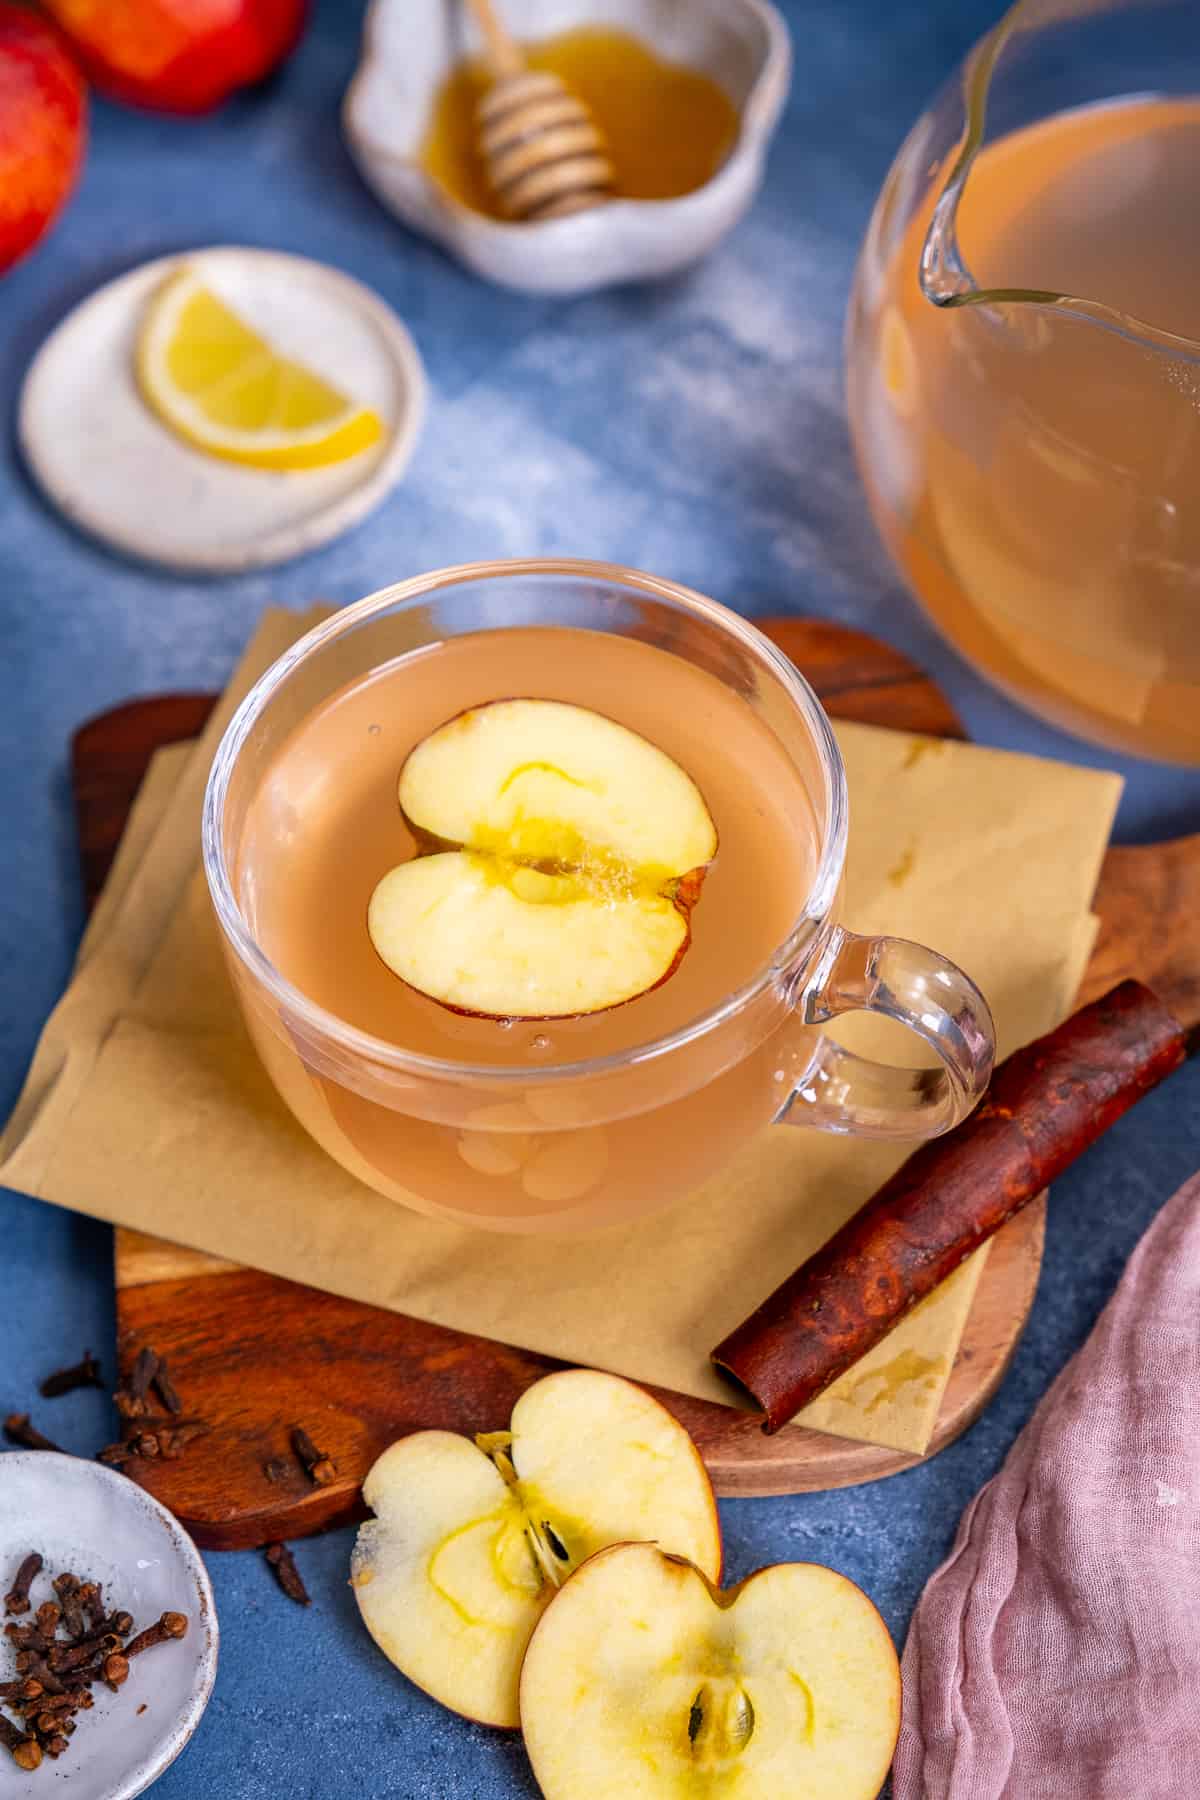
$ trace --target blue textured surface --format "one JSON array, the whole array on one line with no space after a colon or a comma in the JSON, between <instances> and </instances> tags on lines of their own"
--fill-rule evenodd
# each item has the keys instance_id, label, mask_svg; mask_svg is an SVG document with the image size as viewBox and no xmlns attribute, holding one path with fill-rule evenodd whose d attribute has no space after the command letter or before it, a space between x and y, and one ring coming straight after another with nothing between
<instances>
[{"instance_id":1,"label":"blue textured surface","mask_svg":"<svg viewBox=\"0 0 1200 1800\"><path fill-rule=\"evenodd\" d=\"M758 208L703 270L655 291L618 293L564 305L490 292L391 222L361 187L339 141L336 108L356 55L362 0L324 0L300 55L270 88L196 124L95 108L93 148L80 194L53 239L0 286L0 376L7 403L45 330L98 282L148 256L209 241L243 241L307 252L373 283L410 323L433 386L431 419L406 484L366 526L305 562L249 579L189 584L118 562L68 532L32 493L6 444L0 468L0 868L0 1116L13 1101L42 1021L64 983L81 921L64 752L71 730L87 715L141 691L219 685L266 602L347 601L405 573L477 556L556 551L610 557L681 578L749 613L814 612L870 628L932 668L980 740L1104 765L1114 762L1037 725L979 684L933 636L887 567L867 521L850 460L840 393L840 326L856 245L892 152L924 100L994 13L988 0L785 0L798 54L793 93ZM346 1579L349 1535L338 1532L299 1549L315 1605L303 1615L281 1596L257 1554L210 1557L224 1636L217 1692L193 1744L158 1788L167 1796L369 1795L404 1800L495 1800L534 1793L518 1744L455 1721L395 1677L359 1629ZM827 1495L724 1505L732 1576L779 1557L825 1560L865 1584L899 1639L922 1583L946 1549L965 1501L993 1471L1049 1380L1086 1333L1153 1210L1200 1162L1200 1069L1193 1068L1146 1102L1055 1189L1043 1279L1031 1323L1001 1393L975 1429L931 1464L882 1485ZM108 1231L0 1192L0 1410L31 1401L36 1380L67 1351L112 1343ZM1149 839L1200 828L1200 776L1128 762L1122 834ZM104 1399L87 1393L54 1404L50 1425L66 1446L88 1454L110 1429Z\"/></svg>"}]
</instances>

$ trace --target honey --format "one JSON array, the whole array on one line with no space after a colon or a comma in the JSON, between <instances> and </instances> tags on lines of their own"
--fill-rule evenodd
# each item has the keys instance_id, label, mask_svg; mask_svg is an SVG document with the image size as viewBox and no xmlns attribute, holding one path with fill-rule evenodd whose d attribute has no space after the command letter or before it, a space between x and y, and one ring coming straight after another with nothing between
<instances>
[{"instance_id":1,"label":"honey","mask_svg":"<svg viewBox=\"0 0 1200 1800\"><path fill-rule=\"evenodd\" d=\"M555 73L582 100L605 135L615 171L617 197L651 200L671 199L690 192L712 179L733 147L739 126L738 112L727 94L706 74L662 59L631 34L608 28L582 27L521 47L530 69ZM490 79L484 59L471 57L452 70L435 97L429 129L418 155L425 170L454 200L491 217L502 217L489 191L475 141L475 106Z\"/></svg>"}]
</instances>

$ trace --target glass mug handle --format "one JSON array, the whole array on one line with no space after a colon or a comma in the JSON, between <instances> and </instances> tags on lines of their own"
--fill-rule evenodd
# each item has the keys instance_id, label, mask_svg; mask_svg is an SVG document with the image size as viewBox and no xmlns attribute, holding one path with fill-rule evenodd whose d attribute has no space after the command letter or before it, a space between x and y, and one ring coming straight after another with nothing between
<instances>
[{"instance_id":1,"label":"glass mug handle","mask_svg":"<svg viewBox=\"0 0 1200 1800\"><path fill-rule=\"evenodd\" d=\"M983 1094L991 1075L995 1046L993 1020L983 995L957 966L934 951L910 941L888 936L861 936L836 926L820 959L795 998L795 1008L804 1025L819 1025L848 1012L863 1011L887 1017L913 1031L936 1054L936 1067L909 1069L860 1057L823 1034L802 1078L795 1083L781 1122L832 1132L883 1138L929 1139L950 1130L969 1114Z\"/></svg>"}]
</instances>

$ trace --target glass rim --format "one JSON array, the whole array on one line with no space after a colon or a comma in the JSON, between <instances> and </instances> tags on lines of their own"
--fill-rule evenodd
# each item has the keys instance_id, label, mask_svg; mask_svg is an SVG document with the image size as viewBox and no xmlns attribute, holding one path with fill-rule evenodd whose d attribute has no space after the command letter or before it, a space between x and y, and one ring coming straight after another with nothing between
<instances>
[{"instance_id":1,"label":"glass rim","mask_svg":"<svg viewBox=\"0 0 1200 1800\"><path fill-rule=\"evenodd\" d=\"M792 662L747 619L684 585L619 565L589 559L527 558L470 563L444 568L389 585L340 610L304 634L259 677L238 706L221 737L207 780L202 817L202 860L211 899L224 939L244 966L288 1014L316 1036L350 1054L391 1071L458 1084L542 1086L610 1073L661 1058L716 1031L760 996L829 911L842 874L848 830L848 796L842 759L828 718L813 688ZM769 669L800 714L815 746L823 780L826 820L816 872L798 917L762 968L724 1000L672 1032L627 1049L538 1069L500 1067L422 1055L354 1026L309 997L276 967L250 931L236 897L224 847L223 821L230 783L241 752L268 703L302 663L334 640L388 610L415 603L440 590L470 582L518 577L558 576L601 580L686 609L737 640Z\"/></svg>"},{"instance_id":2,"label":"glass rim","mask_svg":"<svg viewBox=\"0 0 1200 1800\"><path fill-rule=\"evenodd\" d=\"M1144 349L1163 353L1185 362L1200 362L1200 342L1086 297L1055 290L980 285L965 259L958 238L959 211L977 158L984 146L990 90L1002 55L1010 40L1023 31L1034 31L1071 20L1071 13L1038 17L1047 0L1015 0L995 26L969 51L961 77L964 113L963 131L939 190L920 254L919 285L925 298L942 309L1011 305L1048 308L1089 322Z\"/></svg>"}]
</instances>

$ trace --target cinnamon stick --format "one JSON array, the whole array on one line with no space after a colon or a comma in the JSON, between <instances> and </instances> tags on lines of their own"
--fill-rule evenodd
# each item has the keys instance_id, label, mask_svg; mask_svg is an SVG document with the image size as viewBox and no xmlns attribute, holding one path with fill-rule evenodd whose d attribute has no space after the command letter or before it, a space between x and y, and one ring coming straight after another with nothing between
<instances>
[{"instance_id":1,"label":"cinnamon stick","mask_svg":"<svg viewBox=\"0 0 1200 1800\"><path fill-rule=\"evenodd\" d=\"M898 1320L1059 1175L1126 1111L1184 1061L1189 1046L1184 1030L1152 992L1137 982L1127 980L1000 1064L980 1107L951 1133L922 1145L869 1201L711 1353L715 1364L741 1384L761 1406L768 1434L779 1429L888 1333Z\"/></svg>"}]
</instances>

